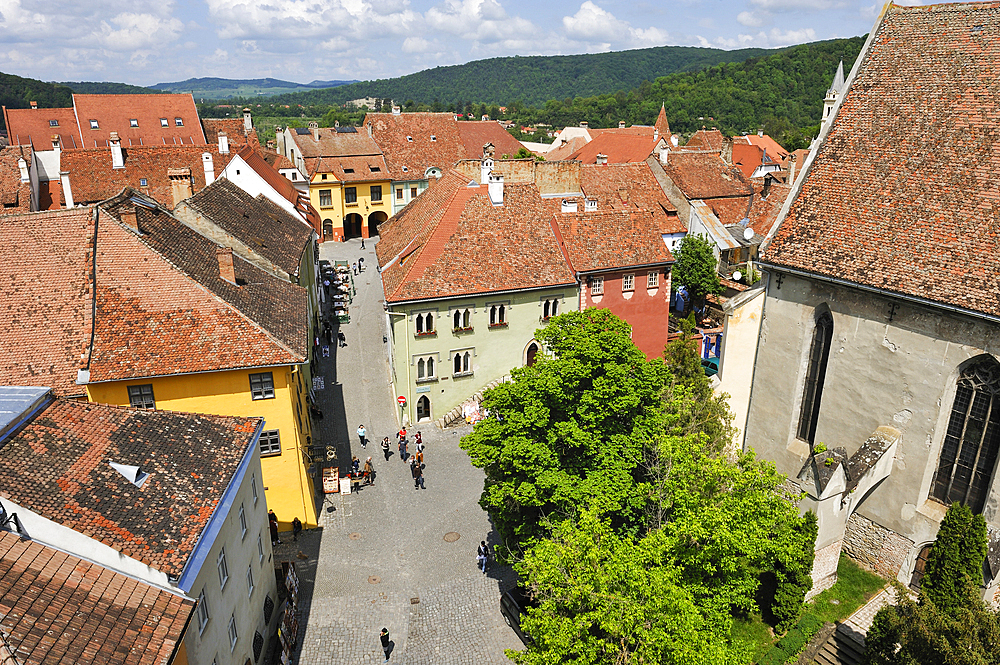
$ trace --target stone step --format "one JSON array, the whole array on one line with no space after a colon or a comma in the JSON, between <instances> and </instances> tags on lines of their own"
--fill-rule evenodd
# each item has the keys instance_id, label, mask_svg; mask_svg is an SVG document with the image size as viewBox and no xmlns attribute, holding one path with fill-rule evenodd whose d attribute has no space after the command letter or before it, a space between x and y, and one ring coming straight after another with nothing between
<instances>
[{"instance_id":1,"label":"stone step","mask_svg":"<svg viewBox=\"0 0 1000 665\"><path fill-rule=\"evenodd\" d=\"M857 637L850 634L850 628L845 630L843 626L838 626L814 658L815 665L860 665L864 655L864 646L858 641Z\"/></svg>"}]
</instances>

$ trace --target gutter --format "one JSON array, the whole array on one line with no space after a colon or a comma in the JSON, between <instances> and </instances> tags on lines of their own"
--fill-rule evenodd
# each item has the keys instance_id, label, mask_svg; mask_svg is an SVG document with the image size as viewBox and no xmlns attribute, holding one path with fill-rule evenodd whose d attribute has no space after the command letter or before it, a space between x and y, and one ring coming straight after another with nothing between
<instances>
[{"instance_id":1,"label":"gutter","mask_svg":"<svg viewBox=\"0 0 1000 665\"><path fill-rule=\"evenodd\" d=\"M567 282L547 285L501 290L494 290L428 298L422 298L406 300L392 301L386 301L390 306L397 305L404 305L422 303L437 302L445 300L483 296L501 295L534 291L575 285L577 282Z\"/></svg>"},{"instance_id":2,"label":"gutter","mask_svg":"<svg viewBox=\"0 0 1000 665\"><path fill-rule=\"evenodd\" d=\"M87 385L96 385L121 381L128 381L179 376L185 376L227 371L237 371L251 369L272 369L284 367L295 367L306 364L309 358L305 357L300 362L276 364L275 365L253 366L233 367L187 372L181 372L158 375L151 375L137 376L125 378L116 378L99 381L90 381L89 378L84 382Z\"/></svg>"}]
</instances>

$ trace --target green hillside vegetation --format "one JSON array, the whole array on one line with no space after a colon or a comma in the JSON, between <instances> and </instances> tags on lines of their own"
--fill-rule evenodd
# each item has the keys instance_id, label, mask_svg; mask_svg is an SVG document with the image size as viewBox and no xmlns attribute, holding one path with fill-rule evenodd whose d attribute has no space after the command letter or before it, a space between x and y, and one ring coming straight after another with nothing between
<instances>
[{"instance_id":1,"label":"green hillside vegetation","mask_svg":"<svg viewBox=\"0 0 1000 665\"><path fill-rule=\"evenodd\" d=\"M68 107L72 105L72 90L62 84L48 83L33 79L25 78L9 74L0 73L0 105L9 108L30 108L30 101L36 101L41 108ZM0 115L0 128L6 130L2 115Z\"/></svg>"},{"instance_id":2,"label":"green hillside vegetation","mask_svg":"<svg viewBox=\"0 0 1000 665\"><path fill-rule=\"evenodd\" d=\"M240 80L206 77L202 78L194 78L178 82L158 83L151 87L160 92L191 93L200 100L209 99L253 98L316 90L316 85L335 86L352 82L348 81L318 81L308 84L303 84L271 78Z\"/></svg>"},{"instance_id":3,"label":"green hillside vegetation","mask_svg":"<svg viewBox=\"0 0 1000 665\"><path fill-rule=\"evenodd\" d=\"M729 61L740 62L749 57L772 53L777 50L747 49L735 51L694 47L664 46L660 47L617 52L563 56L521 56L494 58L458 65L433 68L398 78L359 82L335 88L278 96L274 102L284 104L342 104L354 99L373 97L381 99L412 100L417 103L450 102L457 100L470 100L490 104L506 104L518 100L525 104L538 105L550 99L592 95L636 87L644 81L675 72L694 70Z\"/></svg>"},{"instance_id":4,"label":"green hillside vegetation","mask_svg":"<svg viewBox=\"0 0 1000 665\"><path fill-rule=\"evenodd\" d=\"M162 91L145 87L113 82L64 82L59 84L71 88L74 93L81 94L156 94Z\"/></svg>"}]
</instances>

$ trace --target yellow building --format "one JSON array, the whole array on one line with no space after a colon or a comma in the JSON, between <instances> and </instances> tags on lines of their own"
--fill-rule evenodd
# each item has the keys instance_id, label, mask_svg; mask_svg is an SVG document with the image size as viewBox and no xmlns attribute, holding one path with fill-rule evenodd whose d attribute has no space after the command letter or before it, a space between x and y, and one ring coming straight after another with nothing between
<instances>
[{"instance_id":1,"label":"yellow building","mask_svg":"<svg viewBox=\"0 0 1000 665\"><path fill-rule=\"evenodd\" d=\"M323 240L343 240L354 237L368 238L377 234L377 226L392 215L392 181L381 150L368 133L352 127L319 128L316 123L311 123L309 128L287 128L278 134L277 149L292 161L300 171L308 174L310 199L322 219Z\"/></svg>"}]
</instances>

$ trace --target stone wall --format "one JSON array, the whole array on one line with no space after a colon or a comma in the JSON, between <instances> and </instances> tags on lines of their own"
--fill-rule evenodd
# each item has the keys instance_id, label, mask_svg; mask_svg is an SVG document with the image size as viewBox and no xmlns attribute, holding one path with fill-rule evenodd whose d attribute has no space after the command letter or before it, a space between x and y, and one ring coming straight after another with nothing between
<instances>
[{"instance_id":1,"label":"stone wall","mask_svg":"<svg viewBox=\"0 0 1000 665\"><path fill-rule=\"evenodd\" d=\"M914 547L914 542L856 513L849 518L843 543L843 551L861 566L868 569L886 579L892 580L896 578Z\"/></svg>"},{"instance_id":2,"label":"stone wall","mask_svg":"<svg viewBox=\"0 0 1000 665\"><path fill-rule=\"evenodd\" d=\"M808 600L823 591L831 587L837 580L837 572L842 544L840 540L816 551L812 571L813 585L811 589L806 595L805 599Z\"/></svg>"}]
</instances>

